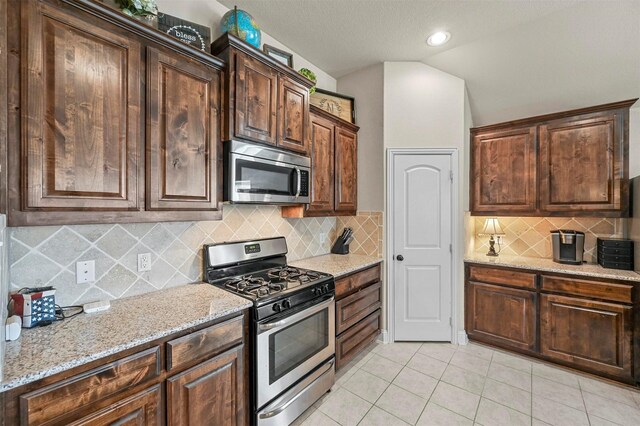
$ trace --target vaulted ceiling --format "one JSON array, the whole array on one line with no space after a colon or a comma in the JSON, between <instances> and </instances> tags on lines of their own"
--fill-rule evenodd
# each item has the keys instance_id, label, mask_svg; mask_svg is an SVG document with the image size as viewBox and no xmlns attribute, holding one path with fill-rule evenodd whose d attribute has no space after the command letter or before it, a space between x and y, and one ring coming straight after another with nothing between
<instances>
[{"instance_id":1,"label":"vaulted ceiling","mask_svg":"<svg viewBox=\"0 0 640 426\"><path fill-rule=\"evenodd\" d=\"M237 6L251 13L265 31L325 71L337 78L373 64L388 61L419 61L464 79L466 82L475 126L511 119L632 98L640 96L640 0L486 0L482 1L384 0L220 0L227 7ZM426 36L437 30L447 30L453 35L449 43L437 48L426 46Z\"/></svg>"}]
</instances>

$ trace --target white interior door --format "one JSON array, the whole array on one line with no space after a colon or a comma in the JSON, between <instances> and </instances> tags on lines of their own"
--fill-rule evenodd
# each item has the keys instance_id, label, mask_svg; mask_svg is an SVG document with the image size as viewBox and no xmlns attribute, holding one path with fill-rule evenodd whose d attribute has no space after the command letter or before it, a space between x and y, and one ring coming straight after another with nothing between
<instances>
[{"instance_id":1,"label":"white interior door","mask_svg":"<svg viewBox=\"0 0 640 426\"><path fill-rule=\"evenodd\" d=\"M452 154L399 154L393 156L393 183L391 197L393 211L392 215L393 273L392 287L394 303L394 341L451 341L452 335L452 255L451 251L452 237Z\"/></svg>"}]
</instances>

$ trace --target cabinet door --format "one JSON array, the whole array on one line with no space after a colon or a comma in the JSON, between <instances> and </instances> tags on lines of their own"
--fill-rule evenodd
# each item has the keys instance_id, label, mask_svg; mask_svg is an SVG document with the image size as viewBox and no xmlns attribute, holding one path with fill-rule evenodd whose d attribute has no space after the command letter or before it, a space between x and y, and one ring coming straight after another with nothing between
<instances>
[{"instance_id":1,"label":"cabinet door","mask_svg":"<svg viewBox=\"0 0 640 426\"><path fill-rule=\"evenodd\" d=\"M616 115L610 113L586 119L574 118L560 120L540 127L540 209L549 212L562 211L566 212L581 211L615 210L621 208L621 182L625 174L622 148L621 135L616 133Z\"/></svg>"},{"instance_id":2,"label":"cabinet door","mask_svg":"<svg viewBox=\"0 0 640 426\"><path fill-rule=\"evenodd\" d=\"M103 21L97 26L86 22L65 11L37 1L22 2L23 12L23 48L21 60L23 65L23 145L22 166L24 181L22 188L23 210L135 210L139 207L137 169L141 135L140 120L140 46L134 38L119 34L117 27Z\"/></svg>"},{"instance_id":3,"label":"cabinet door","mask_svg":"<svg viewBox=\"0 0 640 426\"><path fill-rule=\"evenodd\" d=\"M160 385L157 385L142 392L106 407L95 413L70 424L68 426L101 426L105 425L140 426L160 426L163 422L162 401Z\"/></svg>"},{"instance_id":4,"label":"cabinet door","mask_svg":"<svg viewBox=\"0 0 640 426\"><path fill-rule=\"evenodd\" d=\"M279 126L278 145L283 148L296 151L302 154L307 155L309 151L309 90L305 87L283 76L279 77L279 114L278 118Z\"/></svg>"},{"instance_id":5,"label":"cabinet door","mask_svg":"<svg viewBox=\"0 0 640 426\"><path fill-rule=\"evenodd\" d=\"M215 69L176 53L166 53L153 48L147 48L147 174L147 208L153 210L172 209L189 209L216 210L222 200L218 177L222 165L218 153L219 143L220 73Z\"/></svg>"},{"instance_id":6,"label":"cabinet door","mask_svg":"<svg viewBox=\"0 0 640 426\"><path fill-rule=\"evenodd\" d=\"M335 136L335 208L336 212L356 214L357 206L357 134L344 128L336 127Z\"/></svg>"},{"instance_id":7,"label":"cabinet door","mask_svg":"<svg viewBox=\"0 0 640 426\"><path fill-rule=\"evenodd\" d=\"M312 174L311 197L311 201L308 207L308 211L332 213L334 209L334 199L335 195L334 186L334 126L331 122L320 117L313 116L311 123Z\"/></svg>"},{"instance_id":8,"label":"cabinet door","mask_svg":"<svg viewBox=\"0 0 640 426\"><path fill-rule=\"evenodd\" d=\"M470 338L495 344L505 347L531 351L535 350L536 336L536 292L516 289L469 281L466 286L466 304L465 311L467 332Z\"/></svg>"},{"instance_id":9,"label":"cabinet door","mask_svg":"<svg viewBox=\"0 0 640 426\"><path fill-rule=\"evenodd\" d=\"M537 193L536 188L536 148L535 144L536 132L535 127L513 129L476 134L472 140L471 180L470 191L472 213L481 213L498 212L502 214L534 212L536 208Z\"/></svg>"},{"instance_id":10,"label":"cabinet door","mask_svg":"<svg viewBox=\"0 0 640 426\"><path fill-rule=\"evenodd\" d=\"M541 353L545 356L597 372L631 380L631 354L633 342L632 323L632 308L623 305L555 295L542 295L540 311L541 319Z\"/></svg>"},{"instance_id":11,"label":"cabinet door","mask_svg":"<svg viewBox=\"0 0 640 426\"><path fill-rule=\"evenodd\" d=\"M167 380L167 422L169 426L179 425L184 426L188 425L192 426L212 424L221 425L244 425L246 421L244 412L245 396L243 377L243 346L236 349L229 351L196 366Z\"/></svg>"},{"instance_id":12,"label":"cabinet door","mask_svg":"<svg viewBox=\"0 0 640 426\"><path fill-rule=\"evenodd\" d=\"M235 96L235 136L246 138L261 142L276 145L277 93L277 73L270 67L239 52L236 55Z\"/></svg>"}]
</instances>

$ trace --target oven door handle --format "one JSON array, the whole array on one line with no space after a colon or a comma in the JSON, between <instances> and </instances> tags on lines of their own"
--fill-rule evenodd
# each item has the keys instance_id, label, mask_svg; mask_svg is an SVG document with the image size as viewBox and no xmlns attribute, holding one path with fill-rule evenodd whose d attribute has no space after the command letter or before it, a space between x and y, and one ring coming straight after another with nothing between
<instances>
[{"instance_id":1,"label":"oven door handle","mask_svg":"<svg viewBox=\"0 0 640 426\"><path fill-rule=\"evenodd\" d=\"M299 167L295 166L294 169L296 171L297 179L296 192L294 196L296 198L300 196L301 190L301 171Z\"/></svg>"},{"instance_id":2,"label":"oven door handle","mask_svg":"<svg viewBox=\"0 0 640 426\"><path fill-rule=\"evenodd\" d=\"M326 308L331 305L334 301L335 297L332 295L329 299L311 307L303 310L293 315L278 321L269 323L261 324L258 325L258 329L259 333L265 332L276 328L280 328L293 323L310 316Z\"/></svg>"}]
</instances>

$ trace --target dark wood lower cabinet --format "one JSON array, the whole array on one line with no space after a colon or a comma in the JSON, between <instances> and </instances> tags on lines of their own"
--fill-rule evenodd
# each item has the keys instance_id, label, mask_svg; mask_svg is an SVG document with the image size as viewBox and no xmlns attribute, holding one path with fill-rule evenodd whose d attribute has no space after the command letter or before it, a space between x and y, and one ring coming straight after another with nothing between
<instances>
[{"instance_id":1,"label":"dark wood lower cabinet","mask_svg":"<svg viewBox=\"0 0 640 426\"><path fill-rule=\"evenodd\" d=\"M632 307L617 304L593 301L578 298L543 294L541 298L540 314L541 326L541 354L557 360L623 378L629 378L632 373L632 346L633 342L632 315Z\"/></svg>"},{"instance_id":2,"label":"dark wood lower cabinet","mask_svg":"<svg viewBox=\"0 0 640 426\"><path fill-rule=\"evenodd\" d=\"M207 361L167 380L167 425L172 426L194 426L212 424L221 425L243 425L245 422L242 397L244 393L243 387L242 346Z\"/></svg>"},{"instance_id":3,"label":"dark wood lower cabinet","mask_svg":"<svg viewBox=\"0 0 640 426\"><path fill-rule=\"evenodd\" d=\"M536 335L536 293L532 291L516 289L475 282L467 282L467 291L466 309L469 313L467 317L466 328L470 338L480 338L492 343L514 347L528 351L535 351Z\"/></svg>"},{"instance_id":4,"label":"dark wood lower cabinet","mask_svg":"<svg viewBox=\"0 0 640 426\"><path fill-rule=\"evenodd\" d=\"M640 281L615 280L474 264L467 263L465 267L465 323L468 336L472 340L501 347L630 384L640 384L640 348L634 342L640 341Z\"/></svg>"},{"instance_id":5,"label":"dark wood lower cabinet","mask_svg":"<svg viewBox=\"0 0 640 426\"><path fill-rule=\"evenodd\" d=\"M249 377L246 367L249 361L246 345L248 333L248 310L239 316L222 318L185 331L174 334L61 373L0 393L0 426L53 425L93 426L112 425L181 425L243 426L250 424ZM187 346L192 349L185 352Z\"/></svg>"},{"instance_id":6,"label":"dark wood lower cabinet","mask_svg":"<svg viewBox=\"0 0 640 426\"><path fill-rule=\"evenodd\" d=\"M381 296L380 265L378 264L336 280L336 340L335 344L336 356L336 368L338 369L344 366L353 359L379 336L381 328Z\"/></svg>"}]
</instances>

